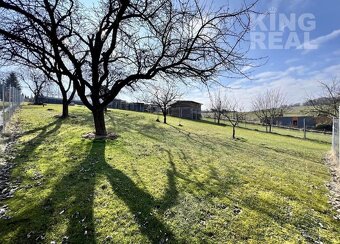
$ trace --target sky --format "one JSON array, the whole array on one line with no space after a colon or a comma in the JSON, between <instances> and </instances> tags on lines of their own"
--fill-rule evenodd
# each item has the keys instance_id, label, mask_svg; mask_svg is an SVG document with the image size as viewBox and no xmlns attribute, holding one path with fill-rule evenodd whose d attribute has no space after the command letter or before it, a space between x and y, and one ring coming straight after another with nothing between
<instances>
[{"instance_id":1,"label":"sky","mask_svg":"<svg viewBox=\"0 0 340 244\"><path fill-rule=\"evenodd\" d=\"M270 88L280 89L286 95L288 104L301 103L310 97L321 95L320 87L317 81L324 81L329 82L336 77L340 78L340 0L329 0L325 1L317 0L260 0L256 8L260 13L267 13L263 19L254 21L255 25L249 37L255 44L265 42L265 45L254 45L247 55L253 58L266 57L266 63L256 68L251 69L245 68L246 71L250 73L249 78L225 79L220 79L221 83L232 88L227 91L242 104L246 110L250 110L252 98ZM209 93L203 89L194 89L185 94L185 98L201 102L204 109L209 109ZM256 35L265 36L265 41L254 42ZM231 0L229 2L231 7L236 6L241 1ZM218 0L213 3L220 6L227 3L222 0ZM292 20L289 27L284 19L296 20L296 25Z\"/></svg>"},{"instance_id":2,"label":"sky","mask_svg":"<svg viewBox=\"0 0 340 244\"><path fill-rule=\"evenodd\" d=\"M251 110L252 99L269 88L279 88L286 95L288 104L300 103L312 96L317 97L320 93L320 87L317 81L324 81L329 82L336 77L340 78L340 0L334 0L259 0L255 10L262 13L261 18L254 16L252 30L248 37L249 41L245 46L251 46L248 56L255 59L262 58L260 67L252 68L244 66L244 71L248 73L248 78L238 77L233 79L220 77L218 82L231 89L227 89L227 93L238 101L245 110ZM209 93L206 87L202 86L195 87L183 87L184 99L197 101L203 104L203 109L209 109L210 105ZM243 1L235 0L213 0L212 5L217 8L228 3L231 9L237 9ZM135 96L128 92L123 92L118 97L130 101L136 100ZM82 0L91 5L97 0ZM212 87L210 92L214 92L219 87ZM243 0L249 2L254 0Z\"/></svg>"}]
</instances>

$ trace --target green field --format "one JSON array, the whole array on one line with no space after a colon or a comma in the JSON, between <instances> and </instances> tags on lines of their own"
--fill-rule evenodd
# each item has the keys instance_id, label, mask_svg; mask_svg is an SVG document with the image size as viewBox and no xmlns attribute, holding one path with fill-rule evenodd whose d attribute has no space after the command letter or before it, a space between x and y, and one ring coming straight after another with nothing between
<instances>
[{"instance_id":1,"label":"green field","mask_svg":"<svg viewBox=\"0 0 340 244\"><path fill-rule=\"evenodd\" d=\"M290 107L284 112L284 116L309 116L313 115L313 111L312 113L313 107L309 106L293 106L295 107ZM254 112L247 112L245 113L248 121L259 121L258 117L256 116Z\"/></svg>"},{"instance_id":2,"label":"green field","mask_svg":"<svg viewBox=\"0 0 340 244\"><path fill-rule=\"evenodd\" d=\"M15 119L20 120L23 134L16 146L16 158L12 161L18 164L12 172L13 180L21 180L21 186L13 198L0 203L9 205L11 220L0 220L0 243L49 243L53 240L60 244L63 239L71 243L231 243L239 242L302 243L339 243L340 223L333 219L334 214L328 202L328 191L325 185L330 179L330 175L323 161L324 156L330 148L329 144L243 129L237 129L237 140L231 140L231 128L200 122L181 120L182 126L178 126L179 119L170 117L168 125L155 122L156 116L151 114L112 110L107 113L107 123L109 131L118 133L118 139L105 141L82 139L81 135L93 130L91 114L85 108L76 106L69 109L73 117L66 120L58 120L54 116L60 113L60 106L47 105L47 107L25 106Z\"/></svg>"}]
</instances>

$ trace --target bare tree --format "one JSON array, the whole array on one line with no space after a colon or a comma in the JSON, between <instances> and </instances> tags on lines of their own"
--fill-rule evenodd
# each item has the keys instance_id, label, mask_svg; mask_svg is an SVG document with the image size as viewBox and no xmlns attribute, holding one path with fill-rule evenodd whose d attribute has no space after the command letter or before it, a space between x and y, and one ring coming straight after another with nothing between
<instances>
[{"instance_id":1,"label":"bare tree","mask_svg":"<svg viewBox=\"0 0 340 244\"><path fill-rule=\"evenodd\" d=\"M311 112L317 115L318 116L336 117L336 119L339 115L340 97L340 80L339 80L335 78L330 82L324 82L320 81L320 87L322 92L319 98L316 98L310 97L306 104L307 105L311 106Z\"/></svg>"},{"instance_id":2,"label":"bare tree","mask_svg":"<svg viewBox=\"0 0 340 244\"><path fill-rule=\"evenodd\" d=\"M281 116L283 116L284 111L287 109L285 96L280 89L268 89L265 93L261 94L260 94L254 99L253 104L253 109L256 116L257 116L261 123L265 124L266 128L266 132L268 132L268 125L269 127L269 132L272 132L272 126L273 124L275 119Z\"/></svg>"},{"instance_id":3,"label":"bare tree","mask_svg":"<svg viewBox=\"0 0 340 244\"><path fill-rule=\"evenodd\" d=\"M1 57L2 61L5 61L7 65L12 65L10 64L25 66L32 69L37 69L44 73L47 78L51 81L55 83L59 89L60 93L62 97L62 113L61 118L67 118L69 114L68 106L72 101L76 91L73 86L72 81L70 78L63 74L63 72L57 62L52 57L48 57L45 53L53 53L52 45L48 39L44 38L40 35L32 38L26 38L27 40L36 45L36 49L31 49L27 43L17 42L10 39L4 39L2 43L3 44L0 49ZM44 48L44 50L40 50L40 46Z\"/></svg>"},{"instance_id":4,"label":"bare tree","mask_svg":"<svg viewBox=\"0 0 340 244\"><path fill-rule=\"evenodd\" d=\"M56 1L38 0L0 0L0 42L2 47L22 49L46 62L56 63L63 74L71 79L79 97L82 101L92 112L96 131L96 135L107 135L104 116L104 109L119 93L123 88L145 80L151 80L161 75L178 80L192 79L207 83L223 72L242 75L242 67L248 65L250 60L246 58L247 48L241 45L250 29L250 14L255 3L243 6L239 10L233 11L228 8L214 8L195 0L158 0L154 1L110 0L99 0L99 6L89 9L82 6L75 0ZM106 87L106 92L102 93L102 87ZM51 47L44 47L47 42Z\"/></svg>"},{"instance_id":5,"label":"bare tree","mask_svg":"<svg viewBox=\"0 0 340 244\"><path fill-rule=\"evenodd\" d=\"M211 111L214 115L215 120L217 120L217 123L220 124L220 122L225 111L226 105L226 100L227 100L226 96L222 91L220 88L219 90L214 93L210 94L210 103Z\"/></svg>"},{"instance_id":6,"label":"bare tree","mask_svg":"<svg viewBox=\"0 0 340 244\"><path fill-rule=\"evenodd\" d=\"M267 92L266 96L269 102L269 113L270 117L269 126L269 131L272 132L272 125L274 124L274 120L279 117L281 117L283 116L285 111L287 111L287 104L286 95L279 89L270 89L272 90L267 90Z\"/></svg>"},{"instance_id":7,"label":"bare tree","mask_svg":"<svg viewBox=\"0 0 340 244\"><path fill-rule=\"evenodd\" d=\"M266 100L265 96L261 95L258 95L253 101L253 111L258 119L259 119L260 123L263 123L266 127L266 132L268 132L268 125L270 120L269 117L270 117L269 112L269 105L267 101Z\"/></svg>"},{"instance_id":8,"label":"bare tree","mask_svg":"<svg viewBox=\"0 0 340 244\"><path fill-rule=\"evenodd\" d=\"M69 106L73 99L76 92L72 84L72 81L67 76L63 76L62 73L54 73L56 74L51 73L47 75L50 79L52 81L58 86L62 96L62 113L61 118L65 118L69 117Z\"/></svg>"},{"instance_id":9,"label":"bare tree","mask_svg":"<svg viewBox=\"0 0 340 244\"><path fill-rule=\"evenodd\" d=\"M231 125L233 130L232 133L232 138L235 139L236 139L236 128L241 121L245 119L245 115L242 108L239 103L236 99L228 98L224 101L225 107L223 114L227 119Z\"/></svg>"},{"instance_id":10,"label":"bare tree","mask_svg":"<svg viewBox=\"0 0 340 244\"><path fill-rule=\"evenodd\" d=\"M159 107L162 112L163 117L163 121L166 125L167 121L167 116L168 110L170 106L174 101L178 99L183 95L175 85L167 82L163 84L160 84L156 85L150 84L148 85L146 91L145 91L143 100L148 103L150 103Z\"/></svg>"},{"instance_id":11,"label":"bare tree","mask_svg":"<svg viewBox=\"0 0 340 244\"><path fill-rule=\"evenodd\" d=\"M41 99L43 96L44 91L49 88L49 81L46 76L42 75L44 74L38 71L40 70L34 70L30 69L30 70L26 72L26 74L21 75L23 81L27 86L29 88L33 95L33 105L37 105L41 104Z\"/></svg>"}]
</instances>

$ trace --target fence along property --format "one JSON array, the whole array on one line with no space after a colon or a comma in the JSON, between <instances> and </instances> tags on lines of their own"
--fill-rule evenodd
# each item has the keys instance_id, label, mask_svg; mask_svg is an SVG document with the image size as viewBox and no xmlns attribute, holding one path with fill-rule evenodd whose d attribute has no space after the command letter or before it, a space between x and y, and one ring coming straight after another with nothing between
<instances>
[{"instance_id":1,"label":"fence along property","mask_svg":"<svg viewBox=\"0 0 340 244\"><path fill-rule=\"evenodd\" d=\"M0 86L0 131L5 133L6 125L9 121L13 115L15 111L20 105L23 100L23 97L20 90L14 87L10 87L4 85L4 84Z\"/></svg>"},{"instance_id":2,"label":"fence along property","mask_svg":"<svg viewBox=\"0 0 340 244\"><path fill-rule=\"evenodd\" d=\"M306 128L298 128L288 127L273 125L272 129L273 133L285 136L289 136L304 139L328 143L331 143L332 138L331 133L331 132L312 130L314 129L307 129L305 125L304 127ZM258 122L250 121L241 121L238 126L240 128L257 131L264 132L266 131L265 127L266 126ZM209 115L207 117L207 113L203 113L203 120L205 120L216 123L216 121L213 116ZM229 125L229 122L227 121L223 118L222 123Z\"/></svg>"},{"instance_id":3,"label":"fence along property","mask_svg":"<svg viewBox=\"0 0 340 244\"><path fill-rule=\"evenodd\" d=\"M340 157L339 152L340 154L340 148L339 150L340 145L339 138L340 140L339 134L340 136L340 130L339 125L340 127L339 118L333 118L333 125L332 142L332 151L337 163L337 166L340 167Z\"/></svg>"}]
</instances>

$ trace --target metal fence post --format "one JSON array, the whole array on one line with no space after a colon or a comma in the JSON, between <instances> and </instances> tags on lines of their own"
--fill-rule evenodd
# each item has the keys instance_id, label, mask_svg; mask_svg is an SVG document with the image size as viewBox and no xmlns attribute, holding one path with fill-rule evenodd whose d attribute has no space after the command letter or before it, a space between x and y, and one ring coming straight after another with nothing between
<instances>
[{"instance_id":1,"label":"metal fence post","mask_svg":"<svg viewBox=\"0 0 340 244\"><path fill-rule=\"evenodd\" d=\"M6 124L7 122L11 117L12 109L12 89L10 85L8 88L8 99L7 108L6 115L7 113Z\"/></svg>"},{"instance_id":2,"label":"metal fence post","mask_svg":"<svg viewBox=\"0 0 340 244\"><path fill-rule=\"evenodd\" d=\"M5 122L6 124L5 115L5 82L3 82L2 89L2 101L3 99L2 103L3 107L2 105L2 115L3 125L3 129L2 129L4 132L5 128Z\"/></svg>"},{"instance_id":3,"label":"metal fence post","mask_svg":"<svg viewBox=\"0 0 340 244\"><path fill-rule=\"evenodd\" d=\"M336 143L335 145L335 117L333 117L332 121L333 119L332 130L332 150L334 154L334 152Z\"/></svg>"},{"instance_id":4,"label":"metal fence post","mask_svg":"<svg viewBox=\"0 0 340 244\"><path fill-rule=\"evenodd\" d=\"M337 144L338 148L338 155L336 155L337 161L337 165L339 168L340 164L340 139L339 141L340 137L340 113L338 113L338 137L336 138L338 145ZM340 110L340 105L339 108Z\"/></svg>"},{"instance_id":5,"label":"metal fence post","mask_svg":"<svg viewBox=\"0 0 340 244\"><path fill-rule=\"evenodd\" d=\"M13 89L13 115L16 108L15 100L16 94L16 90L14 86Z\"/></svg>"},{"instance_id":6,"label":"metal fence post","mask_svg":"<svg viewBox=\"0 0 340 244\"><path fill-rule=\"evenodd\" d=\"M17 91L15 87L14 87L13 91L14 89L14 101L13 99L14 106L14 110L15 110L17 106L16 101L17 97L16 99L17 95Z\"/></svg>"},{"instance_id":7,"label":"metal fence post","mask_svg":"<svg viewBox=\"0 0 340 244\"><path fill-rule=\"evenodd\" d=\"M305 117L303 121L304 125L304 139L308 138L306 136L306 119Z\"/></svg>"},{"instance_id":8,"label":"metal fence post","mask_svg":"<svg viewBox=\"0 0 340 244\"><path fill-rule=\"evenodd\" d=\"M21 93L20 90L15 87L10 86L6 86L5 82L3 81L1 86L0 95L2 95L2 109L0 110L0 114L2 117L2 132L5 132L7 123L11 119L14 114L16 110L20 105L23 98Z\"/></svg>"}]
</instances>

